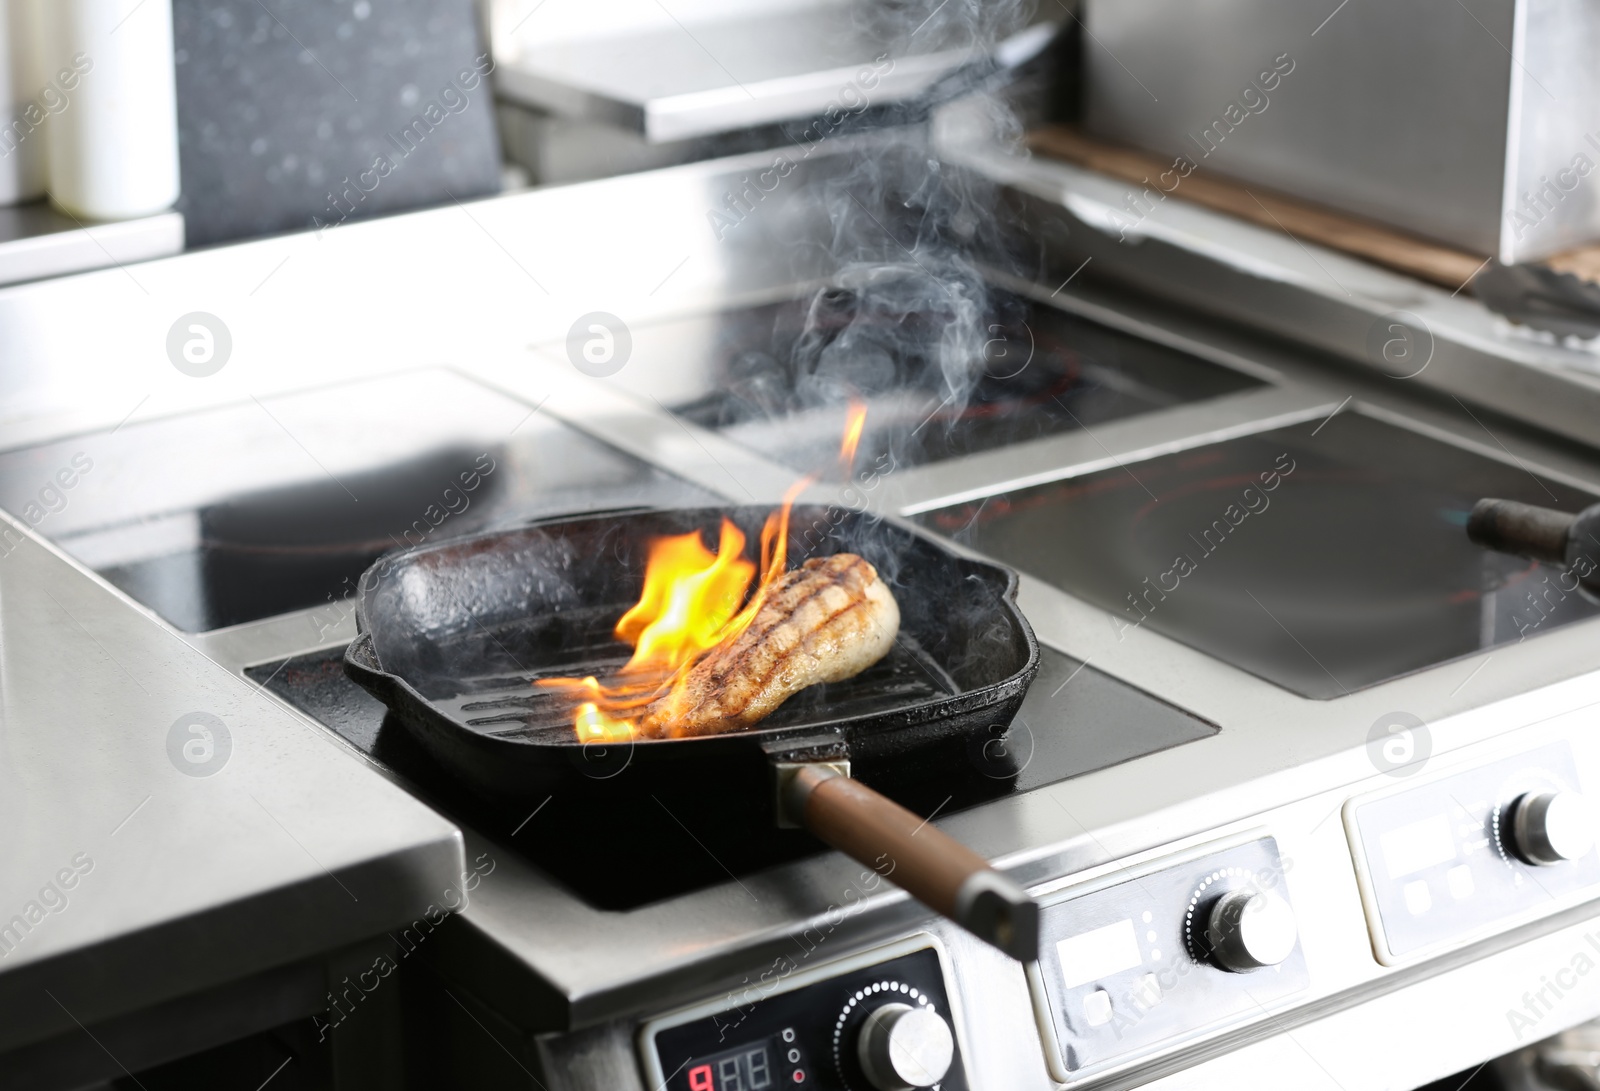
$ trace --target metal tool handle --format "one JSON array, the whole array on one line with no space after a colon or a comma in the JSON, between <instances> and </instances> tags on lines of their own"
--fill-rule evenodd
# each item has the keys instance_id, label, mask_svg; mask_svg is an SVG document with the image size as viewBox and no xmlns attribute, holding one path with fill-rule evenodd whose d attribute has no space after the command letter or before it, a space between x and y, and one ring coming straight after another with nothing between
<instances>
[{"instance_id":1,"label":"metal tool handle","mask_svg":"<svg viewBox=\"0 0 1600 1091\"><path fill-rule=\"evenodd\" d=\"M984 858L903 807L825 763L798 768L783 782L781 805L785 812L824 842L874 870L930 907L1014 958L1028 963L1038 958L1038 906L1022 887L992 868Z\"/></svg>"}]
</instances>

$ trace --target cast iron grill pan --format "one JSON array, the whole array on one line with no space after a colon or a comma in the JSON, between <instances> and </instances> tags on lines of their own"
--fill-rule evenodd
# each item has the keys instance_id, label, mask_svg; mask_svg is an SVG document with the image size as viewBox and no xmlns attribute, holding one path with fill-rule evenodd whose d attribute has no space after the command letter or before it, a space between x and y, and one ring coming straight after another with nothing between
<instances>
[{"instance_id":1,"label":"cast iron grill pan","mask_svg":"<svg viewBox=\"0 0 1600 1091\"><path fill-rule=\"evenodd\" d=\"M695 786L717 795L729 821L792 821L889 876L923 900L1015 954L1029 955L1036 931L1031 900L978 856L861 783L831 774L851 762L864 769L928 758L950 741L1003 729L1012 720L1038 667L1038 644L1015 602L1017 577L1007 568L967 557L911 529L838 509L796 508L791 517L788 563L849 550L872 562L893 590L901 610L901 633L890 656L856 678L803 691L754 729L722 735L611 744L579 743L572 732L570 699L531 685L539 677L611 673L632 650L611 637L611 626L639 598L650 541L696 530L712 546L724 514L747 534L746 556L755 556L767 508L636 510L580 515L428 545L382 558L363 576L357 599L358 637L345 653L347 674L388 706L435 760L465 785L506 802L536 803L559 791L606 801Z\"/></svg>"}]
</instances>

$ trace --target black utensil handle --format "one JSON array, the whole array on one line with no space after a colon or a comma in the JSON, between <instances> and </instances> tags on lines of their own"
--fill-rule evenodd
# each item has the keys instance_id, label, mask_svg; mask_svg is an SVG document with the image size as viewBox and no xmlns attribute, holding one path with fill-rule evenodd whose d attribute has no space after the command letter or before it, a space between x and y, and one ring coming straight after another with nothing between
<instances>
[{"instance_id":1,"label":"black utensil handle","mask_svg":"<svg viewBox=\"0 0 1600 1091\"><path fill-rule=\"evenodd\" d=\"M787 783L785 809L819 839L875 871L932 908L1019 961L1030 962L1038 957L1038 905L1017 883L993 869L984 858L934 826L870 788L824 765L799 769Z\"/></svg>"},{"instance_id":2,"label":"black utensil handle","mask_svg":"<svg viewBox=\"0 0 1600 1091\"><path fill-rule=\"evenodd\" d=\"M1510 500L1486 498L1478 501L1468 518L1467 531L1472 542L1493 551L1511 554L1546 563L1560 565L1565 563L1570 535L1578 517L1567 513Z\"/></svg>"}]
</instances>

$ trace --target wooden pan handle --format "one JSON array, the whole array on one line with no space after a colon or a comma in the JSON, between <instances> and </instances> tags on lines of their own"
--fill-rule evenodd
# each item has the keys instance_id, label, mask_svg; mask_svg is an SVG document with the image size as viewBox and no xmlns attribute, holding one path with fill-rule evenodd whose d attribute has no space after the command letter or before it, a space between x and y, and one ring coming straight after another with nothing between
<instances>
[{"instance_id":1,"label":"wooden pan handle","mask_svg":"<svg viewBox=\"0 0 1600 1091\"><path fill-rule=\"evenodd\" d=\"M1038 957L1038 906L1013 880L994 870L983 857L883 795L827 766L819 764L800 767L785 783L783 808L819 839L882 875L936 911L1015 958L1028 963Z\"/></svg>"}]
</instances>

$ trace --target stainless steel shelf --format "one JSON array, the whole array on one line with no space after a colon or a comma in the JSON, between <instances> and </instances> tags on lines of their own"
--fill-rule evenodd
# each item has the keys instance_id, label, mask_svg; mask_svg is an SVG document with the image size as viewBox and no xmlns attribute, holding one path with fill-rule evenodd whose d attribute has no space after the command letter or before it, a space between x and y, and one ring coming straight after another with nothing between
<instances>
[{"instance_id":1,"label":"stainless steel shelf","mask_svg":"<svg viewBox=\"0 0 1600 1091\"><path fill-rule=\"evenodd\" d=\"M652 143L685 139L824 114L834 102L847 112L869 102L876 106L913 96L970 57L969 49L881 42L851 29L849 7L823 5L790 11L676 27L643 29L581 40L511 48L497 62L496 85L498 95L564 117L603 122L644 135Z\"/></svg>"},{"instance_id":2,"label":"stainless steel shelf","mask_svg":"<svg viewBox=\"0 0 1600 1091\"><path fill-rule=\"evenodd\" d=\"M181 213L169 212L127 221L86 223L61 212L42 200L0 208L0 284L12 284L178 254L184 248L184 219Z\"/></svg>"}]
</instances>

